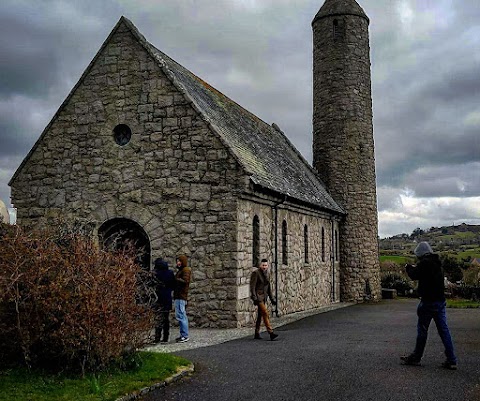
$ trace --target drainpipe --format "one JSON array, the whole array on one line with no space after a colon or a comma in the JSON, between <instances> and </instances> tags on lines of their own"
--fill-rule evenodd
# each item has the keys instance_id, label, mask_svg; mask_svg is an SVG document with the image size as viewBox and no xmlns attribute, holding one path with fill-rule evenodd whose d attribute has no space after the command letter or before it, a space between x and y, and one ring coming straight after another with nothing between
<instances>
[{"instance_id":1,"label":"drainpipe","mask_svg":"<svg viewBox=\"0 0 480 401\"><path fill-rule=\"evenodd\" d=\"M335 236L334 221L332 217L330 217L331 225L331 257L330 255L332 266L332 280L331 301L335 303L335 284L336 286L335 277Z\"/></svg>"},{"instance_id":2,"label":"drainpipe","mask_svg":"<svg viewBox=\"0 0 480 401\"><path fill-rule=\"evenodd\" d=\"M275 266L275 298L277 302L275 306L275 313L276 317L279 317L278 308L278 206L286 201L286 194L283 200L277 203L273 206L275 218L274 216L274 256L275 262L274 260Z\"/></svg>"}]
</instances>

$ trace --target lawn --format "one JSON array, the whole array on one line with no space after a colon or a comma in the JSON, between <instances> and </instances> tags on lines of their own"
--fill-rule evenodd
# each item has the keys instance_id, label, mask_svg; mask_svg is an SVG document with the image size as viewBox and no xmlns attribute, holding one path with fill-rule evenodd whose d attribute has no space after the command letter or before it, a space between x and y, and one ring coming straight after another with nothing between
<instances>
[{"instance_id":1,"label":"lawn","mask_svg":"<svg viewBox=\"0 0 480 401\"><path fill-rule=\"evenodd\" d=\"M413 263L414 258L412 257L393 255L381 255L379 258L380 262L389 261L395 262L396 263L400 265L403 265L407 263Z\"/></svg>"},{"instance_id":2,"label":"lawn","mask_svg":"<svg viewBox=\"0 0 480 401\"><path fill-rule=\"evenodd\" d=\"M450 308L459 308L463 309L470 308L479 308L480 306L480 302L476 301L469 300L463 299L447 299L447 307Z\"/></svg>"},{"instance_id":3,"label":"lawn","mask_svg":"<svg viewBox=\"0 0 480 401\"><path fill-rule=\"evenodd\" d=\"M139 356L141 362L139 367L130 371L114 371L97 375L91 375L83 379L70 376L45 374L40 372L29 372L25 369L13 369L5 371L0 371L0 401L95 401L99 400L106 401L115 400L123 395L129 394L151 385L161 382L176 372L179 367L188 366L190 362L182 358L169 354L141 352Z\"/></svg>"},{"instance_id":4,"label":"lawn","mask_svg":"<svg viewBox=\"0 0 480 401\"><path fill-rule=\"evenodd\" d=\"M458 252L458 258L462 259L466 259L467 257L471 257L472 259L476 258L480 258L480 248L477 247L477 248L466 249L466 250Z\"/></svg>"}]
</instances>

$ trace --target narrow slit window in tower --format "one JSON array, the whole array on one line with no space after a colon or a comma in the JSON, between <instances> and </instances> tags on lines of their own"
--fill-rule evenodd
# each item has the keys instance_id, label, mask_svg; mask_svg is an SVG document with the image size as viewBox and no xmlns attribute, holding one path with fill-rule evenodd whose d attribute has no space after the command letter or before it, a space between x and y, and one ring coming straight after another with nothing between
<instances>
[{"instance_id":1,"label":"narrow slit window in tower","mask_svg":"<svg viewBox=\"0 0 480 401\"><path fill-rule=\"evenodd\" d=\"M339 28L338 20L336 19L334 19L333 22L333 39L336 40L338 39L340 35Z\"/></svg>"}]
</instances>

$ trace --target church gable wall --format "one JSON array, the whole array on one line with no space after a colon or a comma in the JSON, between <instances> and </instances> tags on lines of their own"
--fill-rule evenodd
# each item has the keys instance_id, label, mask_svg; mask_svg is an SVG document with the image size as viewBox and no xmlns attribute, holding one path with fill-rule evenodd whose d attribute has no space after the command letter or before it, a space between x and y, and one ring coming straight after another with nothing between
<instances>
[{"instance_id":1,"label":"church gable wall","mask_svg":"<svg viewBox=\"0 0 480 401\"><path fill-rule=\"evenodd\" d=\"M178 254L185 252L193 269L189 315L195 325L229 327L236 325L236 239L236 197L244 182L241 169L236 161L182 93L175 87L127 28L122 23L103 48L78 85L61 108L32 153L12 182L12 199L18 210L18 223L22 225L34 224L39 219L58 216L96 221L97 227L107 219L118 217L128 217L142 224L150 239L152 247L152 260L160 256L166 258L172 267ZM115 142L112 131L118 124L126 124L132 131L131 141L122 147Z\"/></svg>"}]
</instances>

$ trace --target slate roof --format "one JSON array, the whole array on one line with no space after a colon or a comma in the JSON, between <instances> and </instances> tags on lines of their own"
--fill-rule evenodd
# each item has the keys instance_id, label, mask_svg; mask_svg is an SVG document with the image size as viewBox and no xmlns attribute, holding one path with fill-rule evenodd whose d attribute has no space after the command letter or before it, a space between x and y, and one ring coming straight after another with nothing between
<instances>
[{"instance_id":1,"label":"slate roof","mask_svg":"<svg viewBox=\"0 0 480 401\"><path fill-rule=\"evenodd\" d=\"M81 83L112 36L121 24L125 24L139 42L154 59L173 83L186 97L219 136L245 170L254 184L287 197L336 213L345 214L344 210L338 205L328 193L313 169L286 137L283 133L269 125L230 99L150 44L130 20L122 16L77 83L16 171L8 184L11 186L21 170L70 98Z\"/></svg>"},{"instance_id":2,"label":"slate roof","mask_svg":"<svg viewBox=\"0 0 480 401\"><path fill-rule=\"evenodd\" d=\"M121 18L154 58L173 82L192 102L205 119L220 136L250 176L253 183L264 188L312 205L338 213L345 213L343 209L338 205L328 193L313 169L282 132L266 123L230 99L156 48L146 40L129 20L123 17Z\"/></svg>"}]
</instances>

